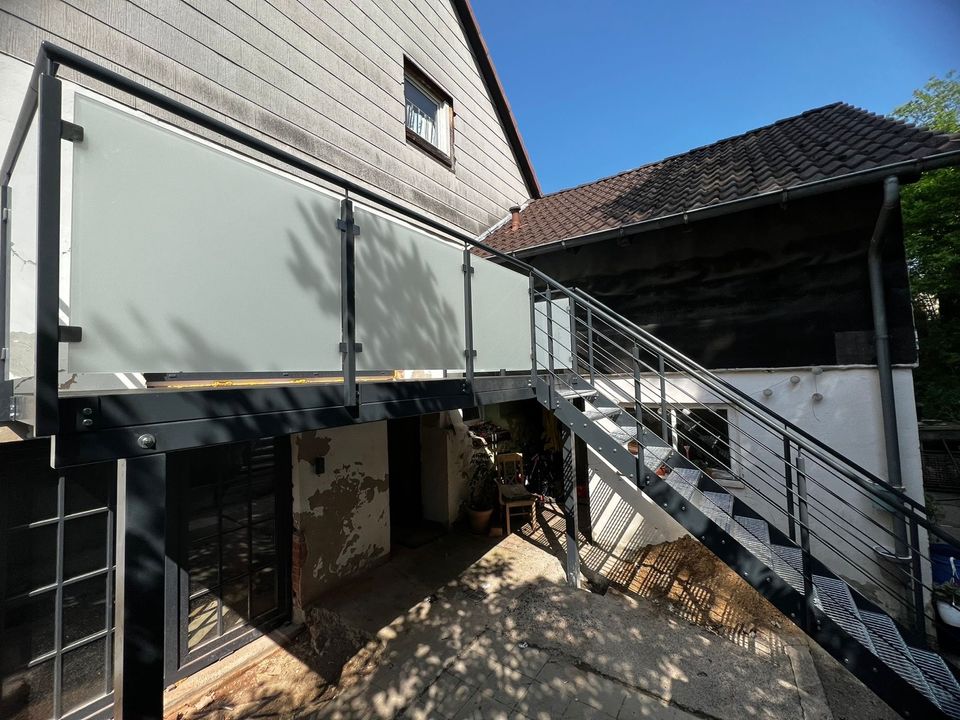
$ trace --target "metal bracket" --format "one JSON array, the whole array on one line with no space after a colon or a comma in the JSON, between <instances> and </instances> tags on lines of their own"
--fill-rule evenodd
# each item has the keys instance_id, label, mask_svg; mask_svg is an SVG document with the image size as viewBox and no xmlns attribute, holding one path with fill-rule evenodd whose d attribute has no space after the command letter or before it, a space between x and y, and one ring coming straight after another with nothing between
<instances>
[{"instance_id":1,"label":"metal bracket","mask_svg":"<svg viewBox=\"0 0 960 720\"><path fill-rule=\"evenodd\" d=\"M58 341L64 343L78 343L82 341L82 327L78 326L64 326L62 325L58 327Z\"/></svg>"},{"instance_id":2,"label":"metal bracket","mask_svg":"<svg viewBox=\"0 0 960 720\"><path fill-rule=\"evenodd\" d=\"M347 221L341 218L342 219L337 219L336 223L337 229L343 232L350 232L354 236L359 236L359 226L355 223Z\"/></svg>"},{"instance_id":3,"label":"metal bracket","mask_svg":"<svg viewBox=\"0 0 960 720\"><path fill-rule=\"evenodd\" d=\"M11 214L11 207L4 207L2 210L2 222L8 222Z\"/></svg>"},{"instance_id":4,"label":"metal bracket","mask_svg":"<svg viewBox=\"0 0 960 720\"><path fill-rule=\"evenodd\" d=\"M84 130L82 126L61 119L61 139L71 142L82 142L84 138Z\"/></svg>"},{"instance_id":5,"label":"metal bracket","mask_svg":"<svg viewBox=\"0 0 960 720\"><path fill-rule=\"evenodd\" d=\"M339 342L339 352L344 353L348 353L347 343L343 342ZM354 353L361 353L363 349L363 344L358 342L354 344Z\"/></svg>"},{"instance_id":6,"label":"metal bracket","mask_svg":"<svg viewBox=\"0 0 960 720\"><path fill-rule=\"evenodd\" d=\"M475 269L473 266L469 266L465 264L462 264L462 272L466 274L468 272L471 274L475 274Z\"/></svg>"},{"instance_id":7,"label":"metal bracket","mask_svg":"<svg viewBox=\"0 0 960 720\"><path fill-rule=\"evenodd\" d=\"M463 355L464 353L464 357L477 357L477 350L467 350L465 349Z\"/></svg>"}]
</instances>

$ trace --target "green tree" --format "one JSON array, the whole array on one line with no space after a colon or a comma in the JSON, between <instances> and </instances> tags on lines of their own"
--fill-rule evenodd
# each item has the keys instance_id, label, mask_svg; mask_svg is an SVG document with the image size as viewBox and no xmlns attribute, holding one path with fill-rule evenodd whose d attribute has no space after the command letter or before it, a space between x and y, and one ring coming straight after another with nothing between
<instances>
[{"instance_id":1,"label":"green tree","mask_svg":"<svg viewBox=\"0 0 960 720\"><path fill-rule=\"evenodd\" d=\"M919 341L920 362L916 377L917 396L924 418L960 421L960 168L952 167L925 174L917 182L902 189L904 234ZM960 81L953 70L941 78L931 78L923 88L915 91L911 100L894 110L893 116L939 132L960 133Z\"/></svg>"}]
</instances>

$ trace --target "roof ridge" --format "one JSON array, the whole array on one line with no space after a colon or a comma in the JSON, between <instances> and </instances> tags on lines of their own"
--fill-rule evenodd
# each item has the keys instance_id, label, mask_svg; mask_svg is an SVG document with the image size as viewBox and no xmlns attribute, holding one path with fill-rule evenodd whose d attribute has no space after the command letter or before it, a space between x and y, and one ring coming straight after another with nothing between
<instances>
[{"instance_id":1,"label":"roof ridge","mask_svg":"<svg viewBox=\"0 0 960 720\"><path fill-rule=\"evenodd\" d=\"M604 182L665 163L710 148L765 132L774 127L793 122L803 117L842 107L882 120L943 137L955 137L950 133L943 133L896 118L879 114L843 101L836 101L831 103L804 111L737 134L729 136L653 161L592 180L545 194L540 199L544 199Z\"/></svg>"}]
</instances>

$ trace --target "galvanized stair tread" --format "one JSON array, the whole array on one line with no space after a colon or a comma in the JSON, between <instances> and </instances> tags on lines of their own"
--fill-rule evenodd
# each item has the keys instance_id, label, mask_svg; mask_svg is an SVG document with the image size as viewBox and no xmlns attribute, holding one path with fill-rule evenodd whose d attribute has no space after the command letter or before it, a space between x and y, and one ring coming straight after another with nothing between
<instances>
[{"instance_id":1,"label":"galvanized stair tread","mask_svg":"<svg viewBox=\"0 0 960 720\"><path fill-rule=\"evenodd\" d=\"M913 658L894 622L887 615L860 610L860 617L871 639L874 653L889 667L906 680L930 700L938 704L931 688Z\"/></svg>"},{"instance_id":2,"label":"galvanized stair tread","mask_svg":"<svg viewBox=\"0 0 960 720\"><path fill-rule=\"evenodd\" d=\"M933 652L912 647L908 647L909 652L916 664L923 673L932 691L937 702L944 711L953 718L960 718L960 685L941 657Z\"/></svg>"},{"instance_id":3,"label":"galvanized stair tread","mask_svg":"<svg viewBox=\"0 0 960 720\"><path fill-rule=\"evenodd\" d=\"M555 390L556 394L563 398L568 400L581 399L589 400L597 397L598 391L591 387L588 386L582 389L563 388Z\"/></svg>"},{"instance_id":4,"label":"galvanized stair tread","mask_svg":"<svg viewBox=\"0 0 960 720\"><path fill-rule=\"evenodd\" d=\"M756 557L769 567L772 565L769 534L769 529L765 520L743 516L735 516L730 532L731 536L748 550Z\"/></svg>"},{"instance_id":5,"label":"galvanized stair tread","mask_svg":"<svg viewBox=\"0 0 960 720\"><path fill-rule=\"evenodd\" d=\"M605 429L608 435L616 441L620 445L625 445L632 440L636 440L633 432L618 427L615 429Z\"/></svg>"},{"instance_id":6,"label":"galvanized stair tread","mask_svg":"<svg viewBox=\"0 0 960 720\"><path fill-rule=\"evenodd\" d=\"M776 574L798 592L803 594L804 590L802 571L802 550L797 547L771 544L773 569Z\"/></svg>"},{"instance_id":7,"label":"galvanized stair tread","mask_svg":"<svg viewBox=\"0 0 960 720\"><path fill-rule=\"evenodd\" d=\"M614 420L620 416L622 412L621 408L617 407L599 406L594 406L596 407L586 409L584 412L585 416L590 420L595 422L605 418L608 419Z\"/></svg>"},{"instance_id":8,"label":"galvanized stair tread","mask_svg":"<svg viewBox=\"0 0 960 720\"><path fill-rule=\"evenodd\" d=\"M817 590L817 598L815 605L824 612L827 616L870 651L876 654L871 638L861 619L860 614L854 602L848 586L841 580L825 576L813 575L812 580L814 586Z\"/></svg>"}]
</instances>

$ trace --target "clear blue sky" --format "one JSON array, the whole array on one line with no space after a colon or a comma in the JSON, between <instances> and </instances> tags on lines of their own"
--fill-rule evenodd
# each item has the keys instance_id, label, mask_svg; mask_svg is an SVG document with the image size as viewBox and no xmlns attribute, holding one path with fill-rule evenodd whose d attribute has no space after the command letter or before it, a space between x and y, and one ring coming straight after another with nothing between
<instances>
[{"instance_id":1,"label":"clear blue sky","mask_svg":"<svg viewBox=\"0 0 960 720\"><path fill-rule=\"evenodd\" d=\"M702 0L472 0L475 11L545 192L586 182L752 129L839 99L878 113L888 113L932 77L960 67L960 0L798 0L786 1Z\"/></svg>"}]
</instances>

